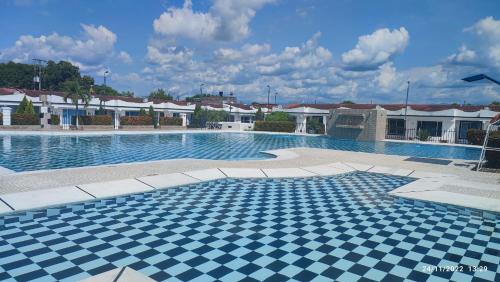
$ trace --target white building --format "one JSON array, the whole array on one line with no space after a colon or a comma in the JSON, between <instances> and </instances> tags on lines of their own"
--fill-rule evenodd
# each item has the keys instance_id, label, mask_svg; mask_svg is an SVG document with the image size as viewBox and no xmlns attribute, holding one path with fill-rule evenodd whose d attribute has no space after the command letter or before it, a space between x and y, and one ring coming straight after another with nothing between
<instances>
[{"instance_id":1,"label":"white building","mask_svg":"<svg viewBox=\"0 0 500 282\"><path fill-rule=\"evenodd\" d=\"M415 138L417 130L424 129L429 132L432 140L439 140L454 143L465 143L467 130L471 128L486 128L491 118L500 112L500 106L420 105L407 105L405 126L405 106L401 104L295 104L284 107L279 106L232 104L203 104L202 108L210 110L222 110L231 114L229 122L240 123L254 123L255 115L259 107L265 114L274 111L285 111L295 118L296 126L295 133L307 133L307 123L313 118L324 125L332 110L340 108L365 109L373 109L377 106L387 111L388 122L386 138L391 139L411 139ZM182 118L184 126L188 125L197 104L184 101L162 101L140 98L117 96L97 96L92 98L87 107L80 106L79 110L81 115L93 115L101 108L105 110L106 114L113 116L114 126L118 129L120 116L133 116L139 114L140 109L148 110L150 106L161 116L173 116ZM64 101L64 93L60 92L29 90L21 90L10 88L0 88L0 104L5 118L10 117L10 113L21 101L25 97L31 101L39 114L47 111L60 117L60 126L67 127L73 122L76 115L75 105Z\"/></svg>"}]
</instances>

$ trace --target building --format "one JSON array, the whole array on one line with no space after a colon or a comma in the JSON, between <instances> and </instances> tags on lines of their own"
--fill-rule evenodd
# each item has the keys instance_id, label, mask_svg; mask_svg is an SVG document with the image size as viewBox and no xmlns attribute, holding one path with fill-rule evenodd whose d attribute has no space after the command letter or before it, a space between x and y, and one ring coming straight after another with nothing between
<instances>
[{"instance_id":1,"label":"building","mask_svg":"<svg viewBox=\"0 0 500 282\"><path fill-rule=\"evenodd\" d=\"M478 106L411 104L406 109L404 104L294 104L286 106L261 104L246 105L234 102L213 103L201 102L202 108L210 110L220 110L230 113L230 122L253 123L255 119L255 114L259 108L265 114L275 111L285 111L295 118L296 126L295 133L308 133L308 123L313 119L325 125L333 109L374 109L378 108L387 111L387 124L386 139L393 139L412 140L417 138L417 133L421 130L427 131L431 141L439 141L453 143L466 143L466 136L468 129L475 128L485 129L493 117L500 112L500 105ZM107 115L113 116L114 126L118 129L120 117L138 115L141 109L149 110L150 106L161 116L171 116L183 118L183 125L189 125L197 102L150 100L142 98L115 96L96 96L91 99L88 106L79 108L79 115L95 115L99 109L103 109ZM25 96L32 102L37 113L47 113L60 116L60 126L67 128L74 123L76 112L75 106L71 101L65 102L63 92L17 89L11 88L0 88L0 106L4 115L10 114Z\"/></svg>"}]
</instances>

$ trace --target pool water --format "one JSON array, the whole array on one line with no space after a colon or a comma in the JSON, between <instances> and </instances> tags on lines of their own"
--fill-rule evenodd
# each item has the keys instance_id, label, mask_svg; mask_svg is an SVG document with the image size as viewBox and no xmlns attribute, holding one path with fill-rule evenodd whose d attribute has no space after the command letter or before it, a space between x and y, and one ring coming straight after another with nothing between
<instances>
[{"instance_id":1,"label":"pool water","mask_svg":"<svg viewBox=\"0 0 500 282\"><path fill-rule=\"evenodd\" d=\"M0 166L16 171L27 171L124 163L159 160L187 158L223 160L235 160L264 159L273 157L261 152L268 150L298 147L309 147L384 154L434 158L449 158L471 160L477 160L480 153L479 149L460 146L445 146L388 142L364 142L348 140L340 140L325 136L303 136L279 134L228 133L186 133L180 134L109 135L95 136L4 136L0 135Z\"/></svg>"},{"instance_id":2,"label":"pool water","mask_svg":"<svg viewBox=\"0 0 500 282\"><path fill-rule=\"evenodd\" d=\"M500 281L500 220L484 220L477 212L461 208L449 209L408 203L389 196L386 192L415 180L411 178L364 172L356 172L329 177L274 179L224 179L165 190L79 204L35 212L0 217L0 280L32 281L79 280L119 267L127 266L157 281L285 281L356 281L362 279L380 281L401 281L405 279L416 281ZM461 267L462 271L428 271L434 267ZM470 271L468 267L478 267L484 271Z\"/></svg>"}]
</instances>

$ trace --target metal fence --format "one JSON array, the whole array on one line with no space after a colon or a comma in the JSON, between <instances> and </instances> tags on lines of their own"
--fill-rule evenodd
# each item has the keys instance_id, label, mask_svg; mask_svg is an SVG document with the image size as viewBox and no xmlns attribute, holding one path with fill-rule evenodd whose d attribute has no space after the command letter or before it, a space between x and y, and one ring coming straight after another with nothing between
<instances>
[{"instance_id":1,"label":"metal fence","mask_svg":"<svg viewBox=\"0 0 500 282\"><path fill-rule=\"evenodd\" d=\"M411 128L407 129L401 128L390 130L386 128L385 138L395 140L405 140L426 142L445 143L452 143L467 144L467 139L459 139L456 130L429 131L423 129Z\"/></svg>"}]
</instances>

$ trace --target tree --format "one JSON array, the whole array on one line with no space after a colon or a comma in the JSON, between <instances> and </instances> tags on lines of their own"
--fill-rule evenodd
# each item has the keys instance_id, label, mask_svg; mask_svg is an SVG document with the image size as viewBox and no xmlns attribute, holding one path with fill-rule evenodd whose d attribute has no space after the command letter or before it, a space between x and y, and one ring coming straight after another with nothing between
<instances>
[{"instance_id":1,"label":"tree","mask_svg":"<svg viewBox=\"0 0 500 282\"><path fill-rule=\"evenodd\" d=\"M500 101L493 101L492 100L491 105L494 105L499 106L500 105Z\"/></svg>"},{"instance_id":2,"label":"tree","mask_svg":"<svg viewBox=\"0 0 500 282\"><path fill-rule=\"evenodd\" d=\"M42 80L42 87L46 89L60 90L64 90L64 83L69 80L77 80L84 79L80 76L80 72L78 67L66 61L60 61L57 63L51 60L49 60L43 71ZM83 82L87 83L89 76L87 76L84 81L80 84L83 85Z\"/></svg>"},{"instance_id":3,"label":"tree","mask_svg":"<svg viewBox=\"0 0 500 282\"><path fill-rule=\"evenodd\" d=\"M340 103L342 104L356 104L352 101L349 100L345 100Z\"/></svg>"},{"instance_id":4,"label":"tree","mask_svg":"<svg viewBox=\"0 0 500 282\"><path fill-rule=\"evenodd\" d=\"M292 121L293 118L287 113L285 112L274 112L270 114L264 119L267 121Z\"/></svg>"},{"instance_id":5,"label":"tree","mask_svg":"<svg viewBox=\"0 0 500 282\"><path fill-rule=\"evenodd\" d=\"M83 100L82 101L84 105L84 108L88 106L90 99L91 101L90 88L89 90L83 89L80 85L78 81L70 80L71 81L66 81L64 84L64 91L65 93L64 100L66 103L68 99L71 99L72 103L75 104L76 110L76 126L78 129L79 125L79 100Z\"/></svg>"},{"instance_id":6,"label":"tree","mask_svg":"<svg viewBox=\"0 0 500 282\"><path fill-rule=\"evenodd\" d=\"M119 95L121 96L134 97L135 93L131 91L122 91Z\"/></svg>"},{"instance_id":7,"label":"tree","mask_svg":"<svg viewBox=\"0 0 500 282\"><path fill-rule=\"evenodd\" d=\"M29 89L33 87L33 66L26 64L10 62L6 63L0 63L0 87L8 87L25 89Z\"/></svg>"},{"instance_id":8,"label":"tree","mask_svg":"<svg viewBox=\"0 0 500 282\"><path fill-rule=\"evenodd\" d=\"M139 112L139 116L147 116L146 110L143 108L141 108Z\"/></svg>"},{"instance_id":9,"label":"tree","mask_svg":"<svg viewBox=\"0 0 500 282\"><path fill-rule=\"evenodd\" d=\"M152 123L155 129L157 126L157 118L156 114L152 105L149 108L149 116L151 117Z\"/></svg>"},{"instance_id":10,"label":"tree","mask_svg":"<svg viewBox=\"0 0 500 282\"><path fill-rule=\"evenodd\" d=\"M16 113L20 114L24 113L28 104L28 100L27 100L26 96L24 96L18 107L16 109Z\"/></svg>"},{"instance_id":11,"label":"tree","mask_svg":"<svg viewBox=\"0 0 500 282\"><path fill-rule=\"evenodd\" d=\"M169 101L173 100L173 97L164 90L165 89L160 88L156 90L155 90L150 93L148 98L150 99L154 99L165 100Z\"/></svg>"},{"instance_id":12,"label":"tree","mask_svg":"<svg viewBox=\"0 0 500 282\"><path fill-rule=\"evenodd\" d=\"M258 121L260 121L264 120L264 113L263 113L261 108L259 107L255 115L255 119Z\"/></svg>"}]
</instances>

